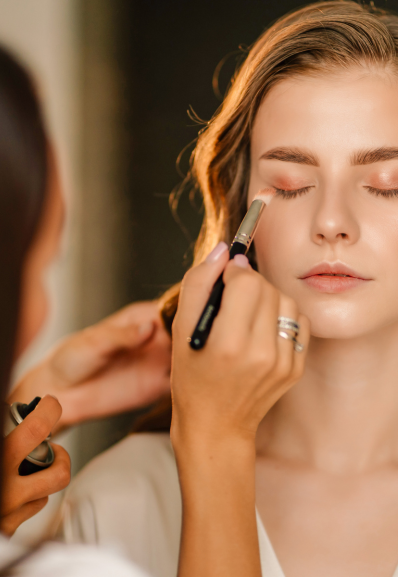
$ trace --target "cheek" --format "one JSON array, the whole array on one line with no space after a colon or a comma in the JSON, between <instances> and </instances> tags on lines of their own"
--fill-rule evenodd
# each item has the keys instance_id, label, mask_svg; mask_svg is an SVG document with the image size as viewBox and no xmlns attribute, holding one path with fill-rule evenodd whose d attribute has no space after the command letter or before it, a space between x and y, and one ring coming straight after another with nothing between
<instances>
[{"instance_id":1,"label":"cheek","mask_svg":"<svg viewBox=\"0 0 398 577\"><path fill-rule=\"evenodd\" d=\"M286 272L292 269L296 256L294 251L297 250L298 234L296 217L287 211L277 210L264 216L258 228L254 242L259 272L270 282L279 289L284 290L284 284L287 278Z\"/></svg>"},{"instance_id":2,"label":"cheek","mask_svg":"<svg viewBox=\"0 0 398 577\"><path fill-rule=\"evenodd\" d=\"M389 218L383 218L383 215L378 216L377 213L372 220L362 227L363 249L364 259L370 270L371 275L375 270L374 275L381 283L385 287L391 285L395 293L398 279L398 219L391 214Z\"/></svg>"}]
</instances>

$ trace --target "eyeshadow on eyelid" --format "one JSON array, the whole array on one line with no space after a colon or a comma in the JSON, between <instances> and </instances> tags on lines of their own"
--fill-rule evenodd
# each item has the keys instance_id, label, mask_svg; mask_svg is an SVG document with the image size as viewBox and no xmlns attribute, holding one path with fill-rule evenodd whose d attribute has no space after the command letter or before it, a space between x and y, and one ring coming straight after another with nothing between
<instances>
[{"instance_id":1,"label":"eyeshadow on eyelid","mask_svg":"<svg viewBox=\"0 0 398 577\"><path fill-rule=\"evenodd\" d=\"M376 175L370 176L368 180L370 185L376 188L398 188L398 175L394 174L395 175Z\"/></svg>"},{"instance_id":2,"label":"eyeshadow on eyelid","mask_svg":"<svg viewBox=\"0 0 398 577\"><path fill-rule=\"evenodd\" d=\"M288 190L293 190L309 186L309 183L301 179L285 178L275 178L273 181L273 186L274 186L281 189Z\"/></svg>"}]
</instances>

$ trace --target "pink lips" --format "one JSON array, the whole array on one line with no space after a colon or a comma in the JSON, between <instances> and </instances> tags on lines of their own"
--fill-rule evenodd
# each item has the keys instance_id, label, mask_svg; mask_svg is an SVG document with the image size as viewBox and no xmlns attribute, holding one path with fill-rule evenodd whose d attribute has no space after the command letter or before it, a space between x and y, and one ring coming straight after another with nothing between
<instances>
[{"instance_id":1,"label":"pink lips","mask_svg":"<svg viewBox=\"0 0 398 577\"><path fill-rule=\"evenodd\" d=\"M360 286L372 279L366 277L355 271L342 263L321 263L314 267L300 278L310 287L321 292L330 293L340 293Z\"/></svg>"}]
</instances>

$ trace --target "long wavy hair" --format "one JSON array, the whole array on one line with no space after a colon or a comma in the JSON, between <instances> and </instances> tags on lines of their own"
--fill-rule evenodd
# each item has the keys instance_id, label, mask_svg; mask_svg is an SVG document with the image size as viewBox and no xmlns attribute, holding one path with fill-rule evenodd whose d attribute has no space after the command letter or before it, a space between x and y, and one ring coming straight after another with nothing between
<instances>
[{"instance_id":1,"label":"long wavy hair","mask_svg":"<svg viewBox=\"0 0 398 577\"><path fill-rule=\"evenodd\" d=\"M327 74L360 66L364 69L375 66L398 74L398 16L385 10L344 0L314 3L289 13L278 20L266 30L253 45L244 62L233 78L230 89L220 108L199 135L196 147L192 155L189 175L182 186L197 190L202 194L205 212L202 228L195 247L194 265L200 263L214 246L221 241L230 242L245 212L250 170L250 141L253 124L260 105L272 87L283 80L294 76ZM136 430L168 430L171 422L171 397L161 399L157 406L138 423ZM161 301L162 316L166 326L170 332L178 302L179 284L165 294ZM248 255L255 265L255 255L253 251Z\"/></svg>"},{"instance_id":2,"label":"long wavy hair","mask_svg":"<svg viewBox=\"0 0 398 577\"><path fill-rule=\"evenodd\" d=\"M15 350L20 309L22 277L25 259L34 237L42 212L47 183L47 140L40 108L33 83L25 70L7 51L0 47L0 397L0 495L1 491L4 411L2 405L6 398L10 381L10 374L15 355Z\"/></svg>"}]
</instances>

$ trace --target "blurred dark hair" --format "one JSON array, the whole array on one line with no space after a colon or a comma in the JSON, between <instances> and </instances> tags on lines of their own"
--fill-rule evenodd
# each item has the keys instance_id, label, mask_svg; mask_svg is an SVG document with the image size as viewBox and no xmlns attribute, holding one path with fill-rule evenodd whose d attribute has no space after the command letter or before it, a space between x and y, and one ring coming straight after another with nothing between
<instances>
[{"instance_id":1,"label":"blurred dark hair","mask_svg":"<svg viewBox=\"0 0 398 577\"><path fill-rule=\"evenodd\" d=\"M47 185L47 159L48 151L47 140L41 111L34 85L28 73L5 49L0 47L0 280L0 391L1 397L0 420L0 467L2 467L4 410L3 403L6 399L14 357L20 308L21 288L24 261L35 234L42 211ZM0 468L0 495L2 473Z\"/></svg>"}]
</instances>

